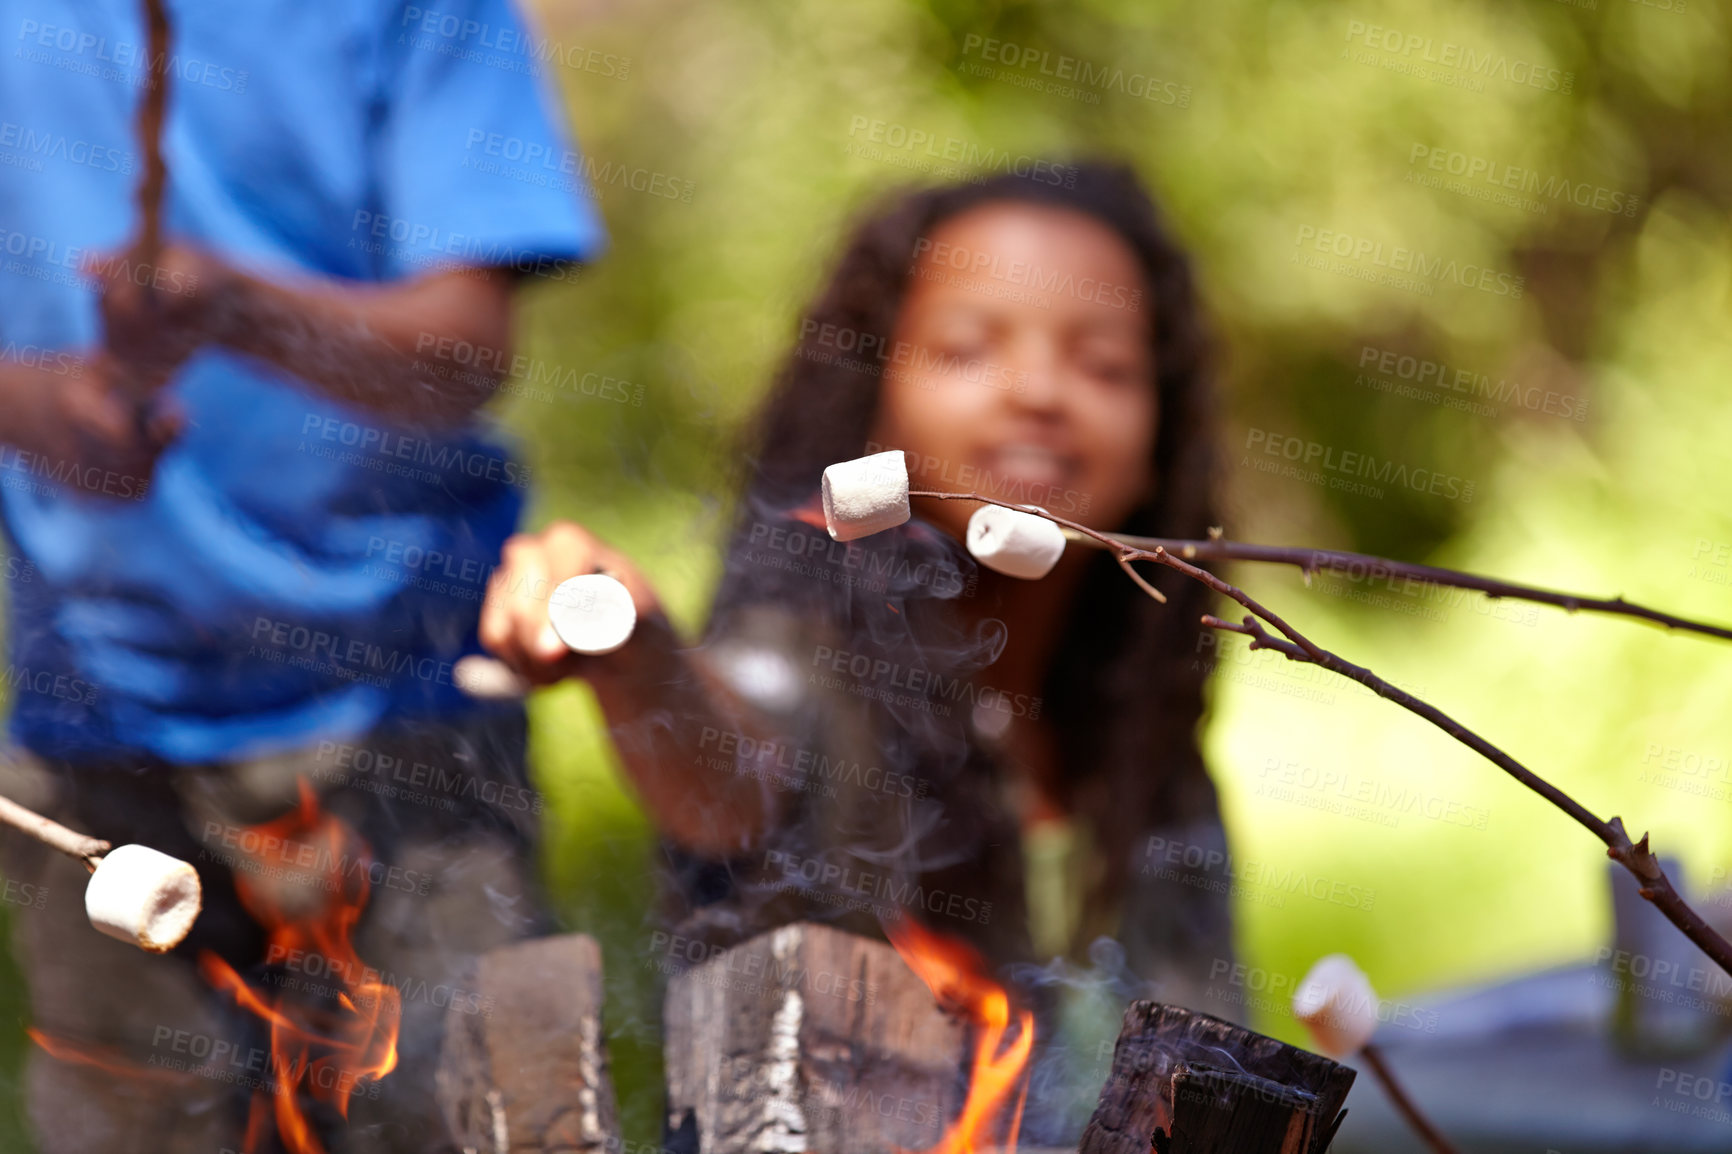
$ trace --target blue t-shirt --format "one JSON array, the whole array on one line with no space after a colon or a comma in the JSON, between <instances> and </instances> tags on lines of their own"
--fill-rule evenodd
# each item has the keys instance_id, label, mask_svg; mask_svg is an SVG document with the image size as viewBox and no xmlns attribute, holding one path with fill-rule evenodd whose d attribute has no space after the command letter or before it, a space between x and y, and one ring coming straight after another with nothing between
<instances>
[{"instance_id":1,"label":"blue t-shirt","mask_svg":"<svg viewBox=\"0 0 1732 1154\"><path fill-rule=\"evenodd\" d=\"M257 755L360 734L383 721L467 708L449 673L473 639L487 575L521 508L528 471L475 429L431 435L340 403L264 363L209 348L192 357L169 387L189 423L148 482L83 470L0 443L0 506L11 541L8 691L14 738L42 754L76 761L148 753L183 763ZM603 240L540 53L508 0L441 0L416 7L384 0L251 0L238 4L168 0L173 36L164 153L169 172L164 231L258 274L394 281L449 266L504 266L557 278ZM0 0L0 358L35 360L70 374L102 338L95 293L77 270L86 252L123 250L136 229L134 115L145 86L147 41L137 0ZM460 374L473 355L428 338L431 373Z\"/></svg>"}]
</instances>

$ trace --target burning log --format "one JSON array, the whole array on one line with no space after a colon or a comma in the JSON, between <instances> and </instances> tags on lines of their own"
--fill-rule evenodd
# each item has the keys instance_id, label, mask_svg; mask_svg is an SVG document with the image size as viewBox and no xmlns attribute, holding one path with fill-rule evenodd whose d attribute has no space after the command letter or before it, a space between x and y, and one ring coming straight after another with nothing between
<instances>
[{"instance_id":1,"label":"burning log","mask_svg":"<svg viewBox=\"0 0 1732 1154\"><path fill-rule=\"evenodd\" d=\"M1139 1000L1127 1009L1110 1071L1095 1112L1082 1137L1079 1154L1259 1154L1324 1154L1343 1115L1342 1107L1356 1074L1348 1067L1209 1016L1173 1006Z\"/></svg>"},{"instance_id":2,"label":"burning log","mask_svg":"<svg viewBox=\"0 0 1732 1154\"><path fill-rule=\"evenodd\" d=\"M457 1146L467 1154L524 1154L547 1151L562 1154L589 1154L620 1149L616 1104L601 1033L602 965L599 944L587 935L570 934L505 945L480 957L470 987L480 996L481 1014L454 1002L447 1017L447 1033L436 1076L436 1095Z\"/></svg>"},{"instance_id":3,"label":"burning log","mask_svg":"<svg viewBox=\"0 0 1732 1154\"><path fill-rule=\"evenodd\" d=\"M687 1154L787 1154L798 1150L834 1154L889 1154L891 1150L932 1148L963 1104L970 1051L966 1026L939 1008L932 993L888 945L824 926L804 923L785 926L719 954L671 979L665 1003L665 1044L670 1149Z\"/></svg>"}]
</instances>

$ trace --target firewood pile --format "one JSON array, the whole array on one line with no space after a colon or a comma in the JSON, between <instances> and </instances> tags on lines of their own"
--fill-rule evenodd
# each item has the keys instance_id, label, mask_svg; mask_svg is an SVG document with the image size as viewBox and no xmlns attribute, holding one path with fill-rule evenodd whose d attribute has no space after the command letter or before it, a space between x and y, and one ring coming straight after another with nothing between
<instances>
[{"instance_id":1,"label":"firewood pile","mask_svg":"<svg viewBox=\"0 0 1732 1154\"><path fill-rule=\"evenodd\" d=\"M944 1006L890 945L825 926L803 923L780 927L673 974L665 1002L666 1154L887 1154L965 1149L952 1138L967 1107L977 1027ZM476 967L475 988L494 1001L491 1015L453 1014L439 1073L439 1098L459 1148L468 1154L622 1150L601 1028L601 958L593 939L570 935L495 950ZM1150 1001L1128 1008L1097 1108L1082 1137L1079 1154L1323 1154L1338 1127L1355 1073L1345 1066L1202 1014Z\"/></svg>"}]
</instances>

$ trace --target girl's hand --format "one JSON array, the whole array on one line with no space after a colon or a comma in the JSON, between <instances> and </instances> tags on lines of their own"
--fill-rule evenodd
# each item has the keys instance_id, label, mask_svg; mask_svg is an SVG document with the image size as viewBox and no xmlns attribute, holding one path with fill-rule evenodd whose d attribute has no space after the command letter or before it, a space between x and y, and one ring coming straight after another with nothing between
<instances>
[{"instance_id":1,"label":"girl's hand","mask_svg":"<svg viewBox=\"0 0 1732 1154\"><path fill-rule=\"evenodd\" d=\"M623 766L645 808L663 832L693 852L716 858L739 854L765 837L782 820L782 794L753 775L716 771L702 754L707 733L769 734L680 641L639 570L579 525L561 521L538 533L513 536L503 547L501 565L491 579L478 627L481 643L533 685L545 685L574 675L588 680L604 715ZM565 650L549 618L549 597L564 579L601 571L626 585L638 614L637 628L623 647L606 655L584 655Z\"/></svg>"},{"instance_id":2,"label":"girl's hand","mask_svg":"<svg viewBox=\"0 0 1732 1154\"><path fill-rule=\"evenodd\" d=\"M547 685L569 676L588 675L607 657L589 657L568 651L555 632L549 619L549 598L560 583L574 576L602 572L619 580L630 591L641 623L660 614L660 606L650 585L625 556L606 546L584 528L572 522L556 522L539 533L513 535L503 546L501 564L491 578L480 616L479 638L483 646L535 685ZM636 634L619 653L628 653L641 642Z\"/></svg>"}]
</instances>

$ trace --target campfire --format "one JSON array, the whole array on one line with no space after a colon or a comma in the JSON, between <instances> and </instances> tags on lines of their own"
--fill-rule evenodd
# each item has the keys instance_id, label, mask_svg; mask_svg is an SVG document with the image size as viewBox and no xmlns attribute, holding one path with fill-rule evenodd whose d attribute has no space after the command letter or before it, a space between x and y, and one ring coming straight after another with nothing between
<instances>
[{"instance_id":1,"label":"campfire","mask_svg":"<svg viewBox=\"0 0 1732 1154\"><path fill-rule=\"evenodd\" d=\"M282 817L251 828L241 844L271 848L250 854L252 868L236 871L237 892L248 911L268 932L267 959L316 958L324 982L306 984L284 980L275 994L249 984L233 967L208 950L200 956L200 971L209 982L269 1025L272 1088L255 1090L247 1127L247 1154L256 1150L272 1124L291 1154L324 1154L302 1100L324 1103L346 1120L351 1098L396 1068L400 993L361 961L350 938L369 898L371 854L364 841L340 819L321 811L310 787L301 782L299 807ZM307 873L284 875L277 871L279 861L309 863Z\"/></svg>"},{"instance_id":2,"label":"campfire","mask_svg":"<svg viewBox=\"0 0 1732 1154\"><path fill-rule=\"evenodd\" d=\"M268 1027L269 1049L262 1054L233 1039L207 1046L204 1065L144 1063L113 1049L30 1030L30 1038L58 1060L87 1065L142 1083L180 1084L210 1072L232 1075L225 1061L254 1081L243 1154L268 1151L273 1132L290 1154L326 1154L310 1109L320 1105L346 1120L353 1096L377 1092L378 1083L396 1067L400 993L362 960L352 944L352 933L368 903L372 857L366 844L344 821L321 810L310 787L301 782L299 806L275 820L248 828L238 841L246 861L236 871L236 889L246 909L268 932L265 983L256 985L208 949L200 954L199 969L205 980ZM291 977L280 964L293 958L319 981Z\"/></svg>"},{"instance_id":3,"label":"campfire","mask_svg":"<svg viewBox=\"0 0 1732 1154\"><path fill-rule=\"evenodd\" d=\"M1004 1147L1015 1150L1027 1091L1026 1069L1035 1038L1034 1015L1026 1009L1014 1011L1016 1026L1012 1031L1013 1010L1006 990L985 976L985 966L968 946L928 931L906 917L888 926L890 939L903 960L928 987L941 1006L950 1007L971 1021L978 1031L967 1097L960 1115L928 1154L973 1154L994 1134Z\"/></svg>"},{"instance_id":4,"label":"campfire","mask_svg":"<svg viewBox=\"0 0 1732 1154\"><path fill-rule=\"evenodd\" d=\"M1018 1150L1035 1035L1034 1015L989 977L969 947L906 919L887 926L893 947L825 926L803 923L771 931L678 973L669 984L666 1008L669 1148L682 1154L914 1154L978 1154ZM1335 1131L1355 1072L1344 1066L1200 1013L1144 1001L1129 1007L1096 1111L1081 1140L1083 1154L1322 1154ZM835 997L836 975L847 975L872 997Z\"/></svg>"},{"instance_id":5,"label":"campfire","mask_svg":"<svg viewBox=\"0 0 1732 1154\"><path fill-rule=\"evenodd\" d=\"M668 1149L679 1154L959 1154L1016 1150L1024 1127L1037 1020L966 945L905 918L885 925L890 945L810 922L787 925L707 957L669 981L665 1017ZM198 958L203 979L266 1029L270 1047L249 1103L244 1151L326 1154L320 1136L341 1126L356 1095L372 1096L397 1067L402 994L359 956L352 937L370 899L371 848L302 782L296 808L245 831L234 879L239 900L268 936L263 973L245 974L210 950ZM1644 836L1636 840L1443 712L1315 643L1246 593L1189 561L1232 560L1295 565L1307 574L1356 556L1238 544L1120 537L978 494L911 490L897 453L883 453L827 471L821 498L796 516L846 542L908 521L910 497L978 502L967 545L982 566L1036 581L1071 542L1106 550L1147 594L1163 600L1132 563L1157 563L1203 584L1247 610L1240 622L1205 615L1199 623L1357 682L1451 735L1589 830L1642 885L1639 894L1724 968L1732 971L1732 946L1675 891ZM601 953L593 940L572 935L501 947L478 960L472 986L503 1006L500 1019L465 1017L453 1002L438 1072L437 1096L455 1143L467 1154L540 1150L617 1151L620 1140L601 1024ZM1132 1003L1077 1154L1324 1154L1340 1125L1353 1069L1177 1005ZM86 907L97 929L152 952L173 949L198 915L200 895L189 865L137 846L110 847L0 799L0 819L87 863L95 874ZM1362 1059L1433 1150L1450 1149L1400 1090L1370 1039L1376 997L1357 972L1335 963L1308 978L1299 1015L1328 1053ZM628 638L636 619L613 578L593 573L559 608L560 638L576 652L605 652ZM1559 594L1436 569L1363 558L1405 571L1416 580L1637 619L1725 639L1732 631L1623 602ZM32 1030L31 1037L52 1056L149 1082L180 1083L200 1071L142 1065L117 1051ZM316 968L284 966L285 959L316 959Z\"/></svg>"}]
</instances>

